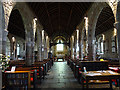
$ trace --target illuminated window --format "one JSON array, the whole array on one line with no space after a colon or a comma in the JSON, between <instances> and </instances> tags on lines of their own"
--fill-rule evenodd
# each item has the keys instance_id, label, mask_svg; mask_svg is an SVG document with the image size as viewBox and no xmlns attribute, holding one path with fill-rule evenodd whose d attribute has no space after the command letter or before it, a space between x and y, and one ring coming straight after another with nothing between
<instances>
[{"instance_id":1,"label":"illuminated window","mask_svg":"<svg viewBox=\"0 0 120 90\"><path fill-rule=\"evenodd\" d=\"M111 37L112 41L111 45L112 43L112 53L118 52L117 51L117 45L116 36L112 36L114 37Z\"/></svg>"},{"instance_id":2,"label":"illuminated window","mask_svg":"<svg viewBox=\"0 0 120 90\"><path fill-rule=\"evenodd\" d=\"M57 51L63 51L63 44L57 44Z\"/></svg>"},{"instance_id":3,"label":"illuminated window","mask_svg":"<svg viewBox=\"0 0 120 90\"><path fill-rule=\"evenodd\" d=\"M101 42L101 49L100 53L103 54L104 53L103 49L104 51L103 46L103 42Z\"/></svg>"},{"instance_id":4,"label":"illuminated window","mask_svg":"<svg viewBox=\"0 0 120 90\"><path fill-rule=\"evenodd\" d=\"M98 54L104 54L104 41L103 43L104 40L102 39L106 39L105 38L103 34L98 40Z\"/></svg>"},{"instance_id":5,"label":"illuminated window","mask_svg":"<svg viewBox=\"0 0 120 90\"><path fill-rule=\"evenodd\" d=\"M57 46L57 51L63 51L63 44L61 43L63 43L62 39L60 39L56 42L58 43Z\"/></svg>"},{"instance_id":6,"label":"illuminated window","mask_svg":"<svg viewBox=\"0 0 120 90\"><path fill-rule=\"evenodd\" d=\"M21 45L17 44L17 55L20 55L20 46Z\"/></svg>"},{"instance_id":7,"label":"illuminated window","mask_svg":"<svg viewBox=\"0 0 120 90\"><path fill-rule=\"evenodd\" d=\"M103 34L102 33L101 44L101 51L100 49L101 54L104 54L104 44L103 43L105 39L105 35Z\"/></svg>"}]
</instances>

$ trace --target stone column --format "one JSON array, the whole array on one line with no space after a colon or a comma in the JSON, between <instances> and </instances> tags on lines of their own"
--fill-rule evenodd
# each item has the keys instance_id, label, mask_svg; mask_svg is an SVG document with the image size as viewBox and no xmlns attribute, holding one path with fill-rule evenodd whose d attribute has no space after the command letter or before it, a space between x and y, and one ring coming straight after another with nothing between
<instances>
[{"instance_id":1,"label":"stone column","mask_svg":"<svg viewBox=\"0 0 120 90\"><path fill-rule=\"evenodd\" d=\"M32 28L30 24L29 26L28 30L29 29L26 33L26 65L28 66L32 65L32 64L34 61L34 39L33 35L32 31L33 33Z\"/></svg>"},{"instance_id":2,"label":"stone column","mask_svg":"<svg viewBox=\"0 0 120 90\"><path fill-rule=\"evenodd\" d=\"M77 32L76 37L76 58L79 59L80 57L79 53L80 51L80 47L79 49L80 45L80 40L79 42L80 38L80 30L77 29L76 32Z\"/></svg>"},{"instance_id":3,"label":"stone column","mask_svg":"<svg viewBox=\"0 0 120 90\"><path fill-rule=\"evenodd\" d=\"M13 47L12 36L10 39L10 47L11 53L10 51L11 59L14 60L13 50Z\"/></svg>"},{"instance_id":4,"label":"stone column","mask_svg":"<svg viewBox=\"0 0 120 90\"><path fill-rule=\"evenodd\" d=\"M2 39L3 33L2 35L2 30L4 30L3 25L4 27L5 22L3 22L4 16L3 18L4 13L3 15L3 9L1 1L0 3L0 54L2 54ZM2 70L0 68L0 90L2 90ZM1 28L1 26L2 26L2 27Z\"/></svg>"},{"instance_id":5,"label":"stone column","mask_svg":"<svg viewBox=\"0 0 120 90\"><path fill-rule=\"evenodd\" d=\"M104 52L103 50L104 54L106 54L106 49L105 51L106 48L105 47L106 41L104 39L103 44L103 48Z\"/></svg>"},{"instance_id":6,"label":"stone column","mask_svg":"<svg viewBox=\"0 0 120 90\"><path fill-rule=\"evenodd\" d=\"M15 60L15 55L16 45L16 41L13 42L12 37L11 40L11 59L14 60Z\"/></svg>"},{"instance_id":7,"label":"stone column","mask_svg":"<svg viewBox=\"0 0 120 90\"><path fill-rule=\"evenodd\" d=\"M79 30L79 56L80 60L83 60L83 38L81 32Z\"/></svg>"},{"instance_id":8,"label":"stone column","mask_svg":"<svg viewBox=\"0 0 120 90\"><path fill-rule=\"evenodd\" d=\"M77 42L76 44L77 38L76 40L76 35L75 33L74 42L74 61L76 58L76 50Z\"/></svg>"},{"instance_id":9,"label":"stone column","mask_svg":"<svg viewBox=\"0 0 120 90\"><path fill-rule=\"evenodd\" d=\"M117 47L118 51L117 49L118 54L119 64L120 66L120 21L119 23L120 19L120 2L118 2L117 9L116 18L116 22L114 24L117 30L117 45L118 45Z\"/></svg>"},{"instance_id":10,"label":"stone column","mask_svg":"<svg viewBox=\"0 0 120 90\"><path fill-rule=\"evenodd\" d=\"M45 34L44 46L44 59L47 59L47 43L46 36Z\"/></svg>"},{"instance_id":11,"label":"stone column","mask_svg":"<svg viewBox=\"0 0 120 90\"><path fill-rule=\"evenodd\" d=\"M44 35L45 37L44 32L42 29L42 61L44 58L44 49L45 45L44 47L45 39Z\"/></svg>"},{"instance_id":12,"label":"stone column","mask_svg":"<svg viewBox=\"0 0 120 90\"><path fill-rule=\"evenodd\" d=\"M47 41L46 40L47 48L46 54L47 52L46 56L47 54L46 58L48 58L48 52L50 52L50 51L49 47L50 49L49 42L49 38L48 35L46 39Z\"/></svg>"},{"instance_id":13,"label":"stone column","mask_svg":"<svg viewBox=\"0 0 120 90\"><path fill-rule=\"evenodd\" d=\"M85 46L85 52L88 57L88 45L89 47L88 42L88 33L87 33L86 33ZM87 32L86 29L84 30Z\"/></svg>"},{"instance_id":14,"label":"stone column","mask_svg":"<svg viewBox=\"0 0 120 90\"><path fill-rule=\"evenodd\" d=\"M69 53L69 57L71 57L72 50L71 49L71 36L69 39L69 51L68 49Z\"/></svg>"},{"instance_id":15,"label":"stone column","mask_svg":"<svg viewBox=\"0 0 120 90\"><path fill-rule=\"evenodd\" d=\"M1 28L1 32L0 37L2 41L2 45L1 43L2 47L0 50L2 55L3 54L6 55L6 44L8 32L7 29L7 22L5 22L5 15L3 9L4 11L3 6L3 5L0 1L0 15L1 25L0 23ZM2 34L2 35L1 36L1 34Z\"/></svg>"},{"instance_id":16,"label":"stone column","mask_svg":"<svg viewBox=\"0 0 120 90\"><path fill-rule=\"evenodd\" d=\"M80 57L79 55L80 60L83 60L84 55L83 51L84 45L83 46L83 41L81 39L79 49L79 53Z\"/></svg>"},{"instance_id":17,"label":"stone column","mask_svg":"<svg viewBox=\"0 0 120 90\"><path fill-rule=\"evenodd\" d=\"M38 30L37 31L37 42L38 46L37 44L38 48L37 46L38 50L37 57L37 61L42 61L42 32Z\"/></svg>"},{"instance_id":18,"label":"stone column","mask_svg":"<svg viewBox=\"0 0 120 90\"><path fill-rule=\"evenodd\" d=\"M31 43L32 55L32 63L34 63L35 59L35 54L34 49L35 43L35 39L33 31L33 28L31 31Z\"/></svg>"},{"instance_id":19,"label":"stone column","mask_svg":"<svg viewBox=\"0 0 120 90\"><path fill-rule=\"evenodd\" d=\"M74 58L74 42L75 44L74 40L74 36L72 36L71 42L72 48L71 46L72 54L71 52L72 58L73 60Z\"/></svg>"},{"instance_id":20,"label":"stone column","mask_svg":"<svg viewBox=\"0 0 120 90\"><path fill-rule=\"evenodd\" d=\"M92 36L92 29L89 28L88 31L88 60L91 61L95 60L95 54L96 56L95 51L95 40L92 38L95 36Z\"/></svg>"},{"instance_id":21,"label":"stone column","mask_svg":"<svg viewBox=\"0 0 120 90\"><path fill-rule=\"evenodd\" d=\"M7 30L3 30L2 41L2 54L6 55L6 45L8 32Z\"/></svg>"},{"instance_id":22,"label":"stone column","mask_svg":"<svg viewBox=\"0 0 120 90\"><path fill-rule=\"evenodd\" d=\"M32 45L32 44L30 36L30 32L27 32L26 37L26 65L29 66L32 64L32 47L31 49Z\"/></svg>"},{"instance_id":23,"label":"stone column","mask_svg":"<svg viewBox=\"0 0 120 90\"><path fill-rule=\"evenodd\" d=\"M71 36L70 41L70 57L72 58L73 47L72 38Z\"/></svg>"},{"instance_id":24,"label":"stone column","mask_svg":"<svg viewBox=\"0 0 120 90\"><path fill-rule=\"evenodd\" d=\"M118 49L118 54L119 64L120 66L120 22L117 22L119 23L115 23L117 24L115 25L117 29L117 37Z\"/></svg>"}]
</instances>

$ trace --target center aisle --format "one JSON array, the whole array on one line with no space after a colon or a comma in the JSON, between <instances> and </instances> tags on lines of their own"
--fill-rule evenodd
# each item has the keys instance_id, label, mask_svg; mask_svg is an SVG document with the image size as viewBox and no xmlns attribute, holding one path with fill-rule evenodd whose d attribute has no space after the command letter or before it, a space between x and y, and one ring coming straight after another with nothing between
<instances>
[{"instance_id":1,"label":"center aisle","mask_svg":"<svg viewBox=\"0 0 120 90\"><path fill-rule=\"evenodd\" d=\"M54 64L50 70L47 74L44 80L41 85L38 85L38 88L81 88L81 86L77 81L74 76L72 71L68 65L67 66L67 62L54 62Z\"/></svg>"}]
</instances>

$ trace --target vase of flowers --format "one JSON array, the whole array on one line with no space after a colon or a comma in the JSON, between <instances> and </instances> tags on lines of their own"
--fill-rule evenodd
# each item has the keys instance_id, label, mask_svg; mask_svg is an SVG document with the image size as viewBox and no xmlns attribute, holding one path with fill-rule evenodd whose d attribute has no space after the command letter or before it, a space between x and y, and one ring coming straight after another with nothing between
<instances>
[{"instance_id":1,"label":"vase of flowers","mask_svg":"<svg viewBox=\"0 0 120 90\"><path fill-rule=\"evenodd\" d=\"M9 68L9 60L10 62L9 56L8 56L1 54L0 55L0 70L1 68L3 72L8 66Z\"/></svg>"},{"instance_id":2,"label":"vase of flowers","mask_svg":"<svg viewBox=\"0 0 120 90\"><path fill-rule=\"evenodd\" d=\"M0 69L2 69L2 54L0 54Z\"/></svg>"}]
</instances>

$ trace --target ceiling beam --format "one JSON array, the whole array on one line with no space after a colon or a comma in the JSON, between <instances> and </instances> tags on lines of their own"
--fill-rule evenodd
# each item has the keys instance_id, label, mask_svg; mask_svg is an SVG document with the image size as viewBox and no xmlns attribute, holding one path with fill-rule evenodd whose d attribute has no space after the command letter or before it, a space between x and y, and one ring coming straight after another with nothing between
<instances>
[{"instance_id":1,"label":"ceiling beam","mask_svg":"<svg viewBox=\"0 0 120 90\"><path fill-rule=\"evenodd\" d=\"M74 6L74 2L72 5L72 8L71 8L69 16L68 21L66 28L66 32L67 31L69 24L71 20L73 10Z\"/></svg>"},{"instance_id":2,"label":"ceiling beam","mask_svg":"<svg viewBox=\"0 0 120 90\"><path fill-rule=\"evenodd\" d=\"M47 7L46 3L44 2L45 7L49 20L49 24L51 25L51 29L53 33L52 21L51 23L51 21L49 13Z\"/></svg>"},{"instance_id":3,"label":"ceiling beam","mask_svg":"<svg viewBox=\"0 0 120 90\"><path fill-rule=\"evenodd\" d=\"M58 29L60 33L60 3L58 3L59 12L58 16L59 14L58 18L59 16L59 24Z\"/></svg>"},{"instance_id":4,"label":"ceiling beam","mask_svg":"<svg viewBox=\"0 0 120 90\"><path fill-rule=\"evenodd\" d=\"M98 28L108 21L114 17L115 16L112 16L109 18L101 24L95 28Z\"/></svg>"},{"instance_id":5,"label":"ceiling beam","mask_svg":"<svg viewBox=\"0 0 120 90\"><path fill-rule=\"evenodd\" d=\"M37 13L41 12L37 9L39 9L39 4L37 4L34 10L35 10L36 14ZM39 14L38 13L38 15L39 15Z\"/></svg>"}]
</instances>

